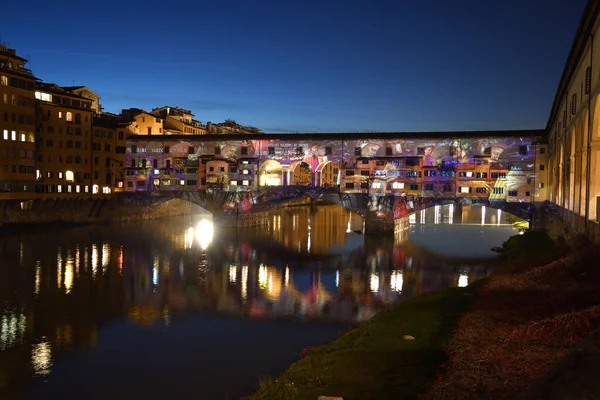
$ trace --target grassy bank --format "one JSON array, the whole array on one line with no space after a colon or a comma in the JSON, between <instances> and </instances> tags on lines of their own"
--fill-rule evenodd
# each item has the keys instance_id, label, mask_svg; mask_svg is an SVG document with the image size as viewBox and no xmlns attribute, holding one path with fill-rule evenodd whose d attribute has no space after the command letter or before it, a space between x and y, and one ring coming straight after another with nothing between
<instances>
[{"instance_id":1,"label":"grassy bank","mask_svg":"<svg viewBox=\"0 0 600 400\"><path fill-rule=\"evenodd\" d=\"M317 399L318 395L341 396L344 400L359 399L394 399L417 398L435 378L438 366L446 360L445 350L451 333L456 327L459 320L469 307L482 284L477 283L466 288L452 288L423 295L382 312L329 344L307 352L301 360L294 364L279 378L263 380L257 393L248 399L256 400L261 399ZM404 336L413 336L414 340Z\"/></svg>"},{"instance_id":2,"label":"grassy bank","mask_svg":"<svg viewBox=\"0 0 600 400\"><path fill-rule=\"evenodd\" d=\"M568 252L558 245L535 247L545 240L543 237L527 236L514 243L513 253L518 255L528 250L536 254L534 258L516 260L497 270L487 279L471 309L462 319L448 346L450 358L444 369L425 397L429 399L516 399L521 397L529 387L546 374L562 359L600 326L600 286L599 249L589 245ZM588 398L598 398L600 393L596 393ZM584 398L575 396L560 398Z\"/></svg>"}]
</instances>

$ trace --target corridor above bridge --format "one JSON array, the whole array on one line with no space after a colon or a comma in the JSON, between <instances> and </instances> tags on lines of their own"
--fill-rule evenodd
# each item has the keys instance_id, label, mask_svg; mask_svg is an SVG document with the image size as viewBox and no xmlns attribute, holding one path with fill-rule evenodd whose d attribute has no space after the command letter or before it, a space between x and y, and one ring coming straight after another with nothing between
<instances>
[{"instance_id":1,"label":"corridor above bridge","mask_svg":"<svg viewBox=\"0 0 600 400\"><path fill-rule=\"evenodd\" d=\"M418 196L426 198L477 198L515 202L536 202L545 200L545 175L538 172L544 171L546 148L543 130L514 130L506 131L338 133L215 135L138 135L127 138L125 192L196 191L217 188L235 192L252 190L267 186L299 186L337 187L341 193L354 193L375 196Z\"/></svg>"}]
</instances>

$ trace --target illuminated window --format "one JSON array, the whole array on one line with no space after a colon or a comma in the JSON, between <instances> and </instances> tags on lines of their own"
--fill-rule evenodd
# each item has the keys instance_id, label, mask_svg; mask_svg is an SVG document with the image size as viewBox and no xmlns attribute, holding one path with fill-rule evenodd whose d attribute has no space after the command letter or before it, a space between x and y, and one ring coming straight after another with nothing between
<instances>
[{"instance_id":1,"label":"illuminated window","mask_svg":"<svg viewBox=\"0 0 600 400\"><path fill-rule=\"evenodd\" d=\"M103 193L106 194L110 194L111 192L111 188L107 186L104 186L103 189Z\"/></svg>"},{"instance_id":2,"label":"illuminated window","mask_svg":"<svg viewBox=\"0 0 600 400\"><path fill-rule=\"evenodd\" d=\"M154 179L153 181L153 185L155 186L159 186L160 184L160 183L159 179Z\"/></svg>"},{"instance_id":3,"label":"illuminated window","mask_svg":"<svg viewBox=\"0 0 600 400\"><path fill-rule=\"evenodd\" d=\"M119 188L123 188L123 181L118 181L117 183L117 187Z\"/></svg>"},{"instance_id":4,"label":"illuminated window","mask_svg":"<svg viewBox=\"0 0 600 400\"><path fill-rule=\"evenodd\" d=\"M80 193L80 189L81 189L80 185L76 185L75 188L76 193Z\"/></svg>"},{"instance_id":5,"label":"illuminated window","mask_svg":"<svg viewBox=\"0 0 600 400\"><path fill-rule=\"evenodd\" d=\"M249 184L249 180L243 180L242 184L245 186L248 186Z\"/></svg>"},{"instance_id":6,"label":"illuminated window","mask_svg":"<svg viewBox=\"0 0 600 400\"><path fill-rule=\"evenodd\" d=\"M47 93L41 92L35 92L35 98L42 101L51 102L52 100L52 95Z\"/></svg>"},{"instance_id":7,"label":"illuminated window","mask_svg":"<svg viewBox=\"0 0 600 400\"><path fill-rule=\"evenodd\" d=\"M67 192L71 193L72 191L72 185L65 185L67 189Z\"/></svg>"},{"instance_id":8,"label":"illuminated window","mask_svg":"<svg viewBox=\"0 0 600 400\"><path fill-rule=\"evenodd\" d=\"M36 179L40 179L41 177L41 172L38 168L38 170L36 170Z\"/></svg>"},{"instance_id":9,"label":"illuminated window","mask_svg":"<svg viewBox=\"0 0 600 400\"><path fill-rule=\"evenodd\" d=\"M3 138L4 140L8 140L9 136L9 131L5 129L3 132Z\"/></svg>"},{"instance_id":10,"label":"illuminated window","mask_svg":"<svg viewBox=\"0 0 600 400\"><path fill-rule=\"evenodd\" d=\"M161 183L163 183L163 185L170 185L171 183L171 181L169 180L165 180Z\"/></svg>"},{"instance_id":11,"label":"illuminated window","mask_svg":"<svg viewBox=\"0 0 600 400\"><path fill-rule=\"evenodd\" d=\"M57 192L61 193L62 191L62 185L57 185Z\"/></svg>"},{"instance_id":12,"label":"illuminated window","mask_svg":"<svg viewBox=\"0 0 600 400\"><path fill-rule=\"evenodd\" d=\"M494 187L493 190L493 194L504 194L504 188L502 187Z\"/></svg>"},{"instance_id":13,"label":"illuminated window","mask_svg":"<svg viewBox=\"0 0 600 400\"><path fill-rule=\"evenodd\" d=\"M244 166L245 165L249 164L249 162L247 161L243 161Z\"/></svg>"},{"instance_id":14,"label":"illuminated window","mask_svg":"<svg viewBox=\"0 0 600 400\"><path fill-rule=\"evenodd\" d=\"M394 189L404 189L404 182L393 182L392 187Z\"/></svg>"},{"instance_id":15,"label":"illuminated window","mask_svg":"<svg viewBox=\"0 0 600 400\"><path fill-rule=\"evenodd\" d=\"M235 180L232 180L230 183L230 185L235 186L239 185L237 184L239 183Z\"/></svg>"},{"instance_id":16,"label":"illuminated window","mask_svg":"<svg viewBox=\"0 0 600 400\"><path fill-rule=\"evenodd\" d=\"M459 187L459 192L462 193L470 193L470 188L468 187Z\"/></svg>"},{"instance_id":17,"label":"illuminated window","mask_svg":"<svg viewBox=\"0 0 600 400\"><path fill-rule=\"evenodd\" d=\"M249 175L249 170L243 170L243 174L247 175L248 173Z\"/></svg>"},{"instance_id":18,"label":"illuminated window","mask_svg":"<svg viewBox=\"0 0 600 400\"><path fill-rule=\"evenodd\" d=\"M11 140L16 141L17 139L17 135L16 131L12 130L14 131L11 131Z\"/></svg>"},{"instance_id":19,"label":"illuminated window","mask_svg":"<svg viewBox=\"0 0 600 400\"><path fill-rule=\"evenodd\" d=\"M87 184L84 188L84 192L87 193L89 192L89 187Z\"/></svg>"},{"instance_id":20,"label":"illuminated window","mask_svg":"<svg viewBox=\"0 0 600 400\"><path fill-rule=\"evenodd\" d=\"M473 177L473 172L466 172L465 175L467 177Z\"/></svg>"},{"instance_id":21,"label":"illuminated window","mask_svg":"<svg viewBox=\"0 0 600 400\"><path fill-rule=\"evenodd\" d=\"M99 188L97 184L94 184L92 187L92 193L94 194L98 194Z\"/></svg>"},{"instance_id":22,"label":"illuminated window","mask_svg":"<svg viewBox=\"0 0 600 400\"><path fill-rule=\"evenodd\" d=\"M2 75L1 77L0 75L0 84L5 85L5 86L8 85L8 80L7 76Z\"/></svg>"},{"instance_id":23,"label":"illuminated window","mask_svg":"<svg viewBox=\"0 0 600 400\"><path fill-rule=\"evenodd\" d=\"M381 182L375 182L372 184L372 188L375 189L379 189L383 188L383 183Z\"/></svg>"},{"instance_id":24,"label":"illuminated window","mask_svg":"<svg viewBox=\"0 0 600 400\"><path fill-rule=\"evenodd\" d=\"M61 179L63 178L63 173L61 172L58 173L58 178Z\"/></svg>"},{"instance_id":25,"label":"illuminated window","mask_svg":"<svg viewBox=\"0 0 600 400\"><path fill-rule=\"evenodd\" d=\"M74 181L74 173L71 171L66 171L65 173L65 177L66 181Z\"/></svg>"},{"instance_id":26,"label":"illuminated window","mask_svg":"<svg viewBox=\"0 0 600 400\"><path fill-rule=\"evenodd\" d=\"M180 180L180 185L183 185L181 186L185 185L185 180Z\"/></svg>"},{"instance_id":27,"label":"illuminated window","mask_svg":"<svg viewBox=\"0 0 600 400\"><path fill-rule=\"evenodd\" d=\"M68 122L72 122L73 117L71 112L66 112L66 121Z\"/></svg>"},{"instance_id":28,"label":"illuminated window","mask_svg":"<svg viewBox=\"0 0 600 400\"><path fill-rule=\"evenodd\" d=\"M62 119L62 113L60 110L58 113L58 118L61 119Z\"/></svg>"}]
</instances>

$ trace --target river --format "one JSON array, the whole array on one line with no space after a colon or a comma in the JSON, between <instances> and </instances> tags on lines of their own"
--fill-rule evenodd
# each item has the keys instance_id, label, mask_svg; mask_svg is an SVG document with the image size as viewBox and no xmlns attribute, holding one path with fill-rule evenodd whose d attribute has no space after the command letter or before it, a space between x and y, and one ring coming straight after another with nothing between
<instances>
[{"instance_id":1,"label":"river","mask_svg":"<svg viewBox=\"0 0 600 400\"><path fill-rule=\"evenodd\" d=\"M268 226L235 230L214 227L209 216L183 217L145 223L48 230L25 234L0 236L0 398L58 399L157 398L235 399L254 390L260 377L275 376L298 359L303 348L327 343L358 322L369 319L382 308L427 291L452 286L463 286L489 273L499 260L489 249L517 233L499 211L479 206L459 206L445 205L422 211L409 217L409 229L395 238L364 236L362 218L338 206L320 206L314 211L304 207L286 208L272 216Z\"/></svg>"}]
</instances>

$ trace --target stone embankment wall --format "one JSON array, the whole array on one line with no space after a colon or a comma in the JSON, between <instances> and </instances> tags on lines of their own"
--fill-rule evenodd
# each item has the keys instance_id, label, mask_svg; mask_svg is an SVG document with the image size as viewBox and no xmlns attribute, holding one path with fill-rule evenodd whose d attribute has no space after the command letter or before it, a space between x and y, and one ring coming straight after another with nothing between
<instances>
[{"instance_id":1,"label":"stone embankment wall","mask_svg":"<svg viewBox=\"0 0 600 400\"><path fill-rule=\"evenodd\" d=\"M175 198L167 199L152 199L145 201L126 201L114 198L44 199L39 199L22 203L18 201L4 200L0 202L0 226L23 225L31 225L49 223L99 223L139 221L203 213L207 213L203 208L187 201Z\"/></svg>"}]
</instances>

